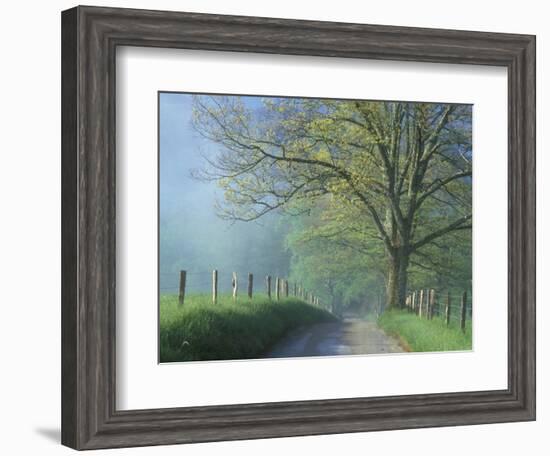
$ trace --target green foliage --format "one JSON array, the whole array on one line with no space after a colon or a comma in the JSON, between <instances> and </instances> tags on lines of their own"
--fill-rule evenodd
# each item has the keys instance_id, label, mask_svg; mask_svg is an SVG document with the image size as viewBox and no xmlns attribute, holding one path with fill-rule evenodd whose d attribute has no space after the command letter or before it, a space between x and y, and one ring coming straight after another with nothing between
<instances>
[{"instance_id":1,"label":"green foliage","mask_svg":"<svg viewBox=\"0 0 550 456\"><path fill-rule=\"evenodd\" d=\"M250 300L245 296L239 297L235 302L230 295L220 295L217 304L213 305L210 295L188 295L184 306L179 306L177 295L160 295L160 362L244 359L260 357L280 338L290 329L319 322L337 320L330 313L307 304L295 298L286 298L278 301L269 299L265 296L257 296Z\"/></svg>"},{"instance_id":2,"label":"green foliage","mask_svg":"<svg viewBox=\"0 0 550 456\"><path fill-rule=\"evenodd\" d=\"M196 96L194 100L194 117L196 130L209 140L222 146L203 171L205 176L218 182L225 193L225 200L220 206L220 215L233 220L254 221L274 210L298 218L288 239L292 254L291 277L301 280L307 287L321 289L329 303L350 304L373 299L367 293L379 293L380 285L385 281L387 306L398 307L404 305L409 272L415 286L469 288L471 273L472 146L471 141L471 105L288 98L261 99L250 105L247 97L213 96Z\"/></svg>"},{"instance_id":3,"label":"green foliage","mask_svg":"<svg viewBox=\"0 0 550 456\"><path fill-rule=\"evenodd\" d=\"M415 253L411 259L411 264L409 268L409 290L417 290L423 288L433 288L444 293L449 292L460 296L465 290L471 298L472 284L472 230L463 230L448 234L442 242L425 246L421 251Z\"/></svg>"},{"instance_id":4,"label":"green foliage","mask_svg":"<svg viewBox=\"0 0 550 456\"><path fill-rule=\"evenodd\" d=\"M467 321L466 328L464 334L456 323L451 323L448 328L443 319L436 317L430 320L420 318L416 315L403 310L392 310L384 313L379 317L378 322L379 326L389 334L400 337L414 352L428 352L447 351L472 350L472 332L471 321Z\"/></svg>"},{"instance_id":5,"label":"green foliage","mask_svg":"<svg viewBox=\"0 0 550 456\"><path fill-rule=\"evenodd\" d=\"M372 309L384 287L385 254L381 244L375 238L359 216L350 213L350 208L344 208L333 199L323 198L307 217L303 215L291 218L287 243L292 254L291 273L290 278L297 281L314 290L321 298L322 302L328 304L337 314L351 308L359 314Z\"/></svg>"}]
</instances>

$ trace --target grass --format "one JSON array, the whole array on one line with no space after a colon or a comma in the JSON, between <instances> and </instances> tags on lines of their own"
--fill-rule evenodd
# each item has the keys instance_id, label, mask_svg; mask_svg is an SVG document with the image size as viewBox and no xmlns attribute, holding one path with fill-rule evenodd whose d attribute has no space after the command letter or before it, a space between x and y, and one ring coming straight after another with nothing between
<instances>
[{"instance_id":1,"label":"grass","mask_svg":"<svg viewBox=\"0 0 550 456\"><path fill-rule=\"evenodd\" d=\"M458 324L452 321L448 328L445 323L444 319L435 317L431 320L421 319L417 315L412 314L405 310L394 310L383 313L378 320L378 325L386 332L401 339L413 352L423 352L472 350L472 332L471 321L467 321L465 332L462 332Z\"/></svg>"},{"instance_id":2,"label":"grass","mask_svg":"<svg viewBox=\"0 0 550 456\"><path fill-rule=\"evenodd\" d=\"M216 305L212 304L210 295L187 295L184 306L179 306L177 295L160 295L160 362L211 360L248 359L260 357L279 339L288 331L297 327L314 323L337 320L327 311L312 306L296 298L285 298L278 301L269 299L265 296L257 296L251 300L244 296L234 302L231 296L225 295L220 296Z\"/></svg>"}]
</instances>

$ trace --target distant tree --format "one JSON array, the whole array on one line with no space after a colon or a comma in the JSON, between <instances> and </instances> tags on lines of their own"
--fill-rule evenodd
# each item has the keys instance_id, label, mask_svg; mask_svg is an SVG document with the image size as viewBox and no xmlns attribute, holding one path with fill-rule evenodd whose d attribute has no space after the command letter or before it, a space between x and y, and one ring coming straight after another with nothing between
<instances>
[{"instance_id":1,"label":"distant tree","mask_svg":"<svg viewBox=\"0 0 550 456\"><path fill-rule=\"evenodd\" d=\"M431 247L454 232L471 229L471 107L463 105L416 103L306 99L263 99L260 106L245 103L242 97L196 96L194 100L194 125L203 136L223 146L210 160L200 177L217 180L224 190L225 201L219 208L221 216L236 220L253 221L276 209L293 215L304 214L325 198L331 201L338 218L331 221L331 228L340 228L341 242L350 242L355 234L354 247L376 240L383 249L387 306L396 307L404 304L411 257L429 253Z\"/></svg>"}]
</instances>

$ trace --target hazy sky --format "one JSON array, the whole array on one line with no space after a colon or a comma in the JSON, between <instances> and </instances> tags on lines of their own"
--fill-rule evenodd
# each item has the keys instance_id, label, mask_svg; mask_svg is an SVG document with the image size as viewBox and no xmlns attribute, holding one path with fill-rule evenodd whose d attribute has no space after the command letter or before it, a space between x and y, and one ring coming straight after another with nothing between
<instances>
[{"instance_id":1,"label":"hazy sky","mask_svg":"<svg viewBox=\"0 0 550 456\"><path fill-rule=\"evenodd\" d=\"M210 289L212 269L219 269L221 290L229 288L231 271L237 271L244 276L249 272L259 275L257 280L263 280L264 274L286 274L286 253L281 241L273 248L273 224L266 230L266 222L254 223L238 222L234 224L217 216L214 207L216 199L223 200L223 193L216 182L200 181L190 176L191 170L207 166L202 153L214 154L218 146L200 136L194 129L192 123L192 96L188 94L161 93L159 108L160 121L159 218L159 274L161 293L176 292L178 282L178 270L183 269L188 271L188 286L191 291L206 291ZM258 106L260 100L256 97L241 97L248 107Z\"/></svg>"},{"instance_id":2,"label":"hazy sky","mask_svg":"<svg viewBox=\"0 0 550 456\"><path fill-rule=\"evenodd\" d=\"M205 142L194 130L191 123L191 96L183 94L161 93L160 98L160 163L159 180L160 216L161 220L172 217L183 209L198 208L205 204L213 204L217 191L216 184L212 182L200 182L190 177L190 170L201 166L203 161L200 155L200 148L205 146Z\"/></svg>"}]
</instances>

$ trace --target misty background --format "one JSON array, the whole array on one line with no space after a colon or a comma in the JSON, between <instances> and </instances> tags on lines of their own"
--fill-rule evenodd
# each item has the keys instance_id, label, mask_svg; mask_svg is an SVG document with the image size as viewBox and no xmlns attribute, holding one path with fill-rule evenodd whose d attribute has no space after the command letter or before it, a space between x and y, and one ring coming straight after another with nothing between
<instances>
[{"instance_id":1,"label":"misty background","mask_svg":"<svg viewBox=\"0 0 550 456\"><path fill-rule=\"evenodd\" d=\"M223 191L216 182L195 179L191 174L193 170L206 168L208 164L205 158L215 155L218 146L202 137L192 126L192 95L180 93L159 93L159 290L161 294L178 293L179 270L187 270L186 289L190 292L210 292L212 284L212 269L218 269L220 292L231 290L231 276L233 271L237 272L241 289L246 285L247 273L254 273L255 288L263 291L265 275L288 277L291 255L284 243L288 230L283 216L273 213L255 222L237 222L222 219L216 215L215 203L223 200ZM259 106L259 97L241 97L248 108Z\"/></svg>"}]
</instances>

